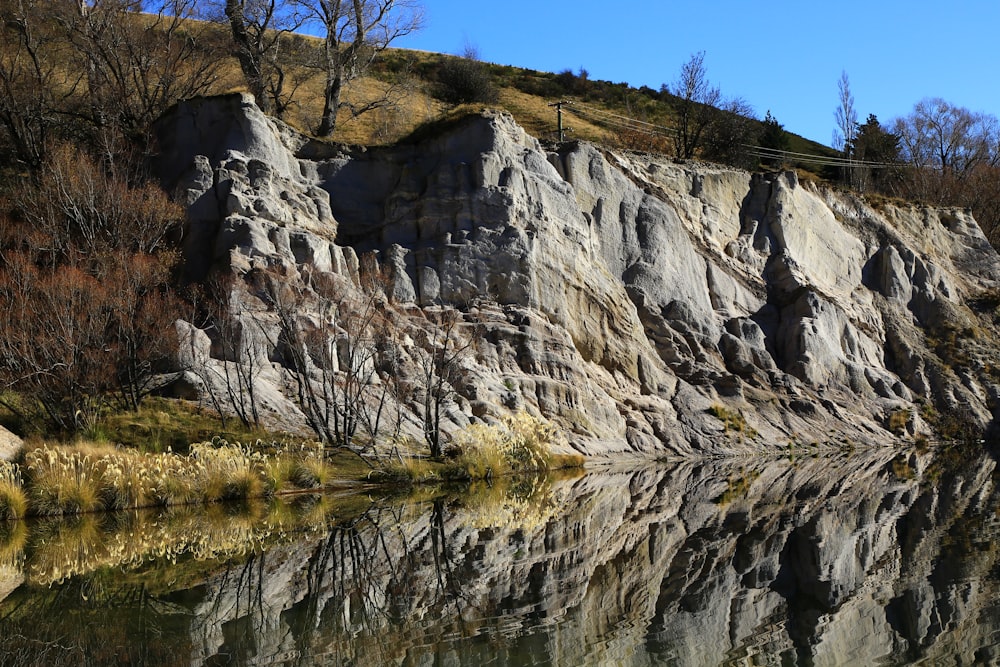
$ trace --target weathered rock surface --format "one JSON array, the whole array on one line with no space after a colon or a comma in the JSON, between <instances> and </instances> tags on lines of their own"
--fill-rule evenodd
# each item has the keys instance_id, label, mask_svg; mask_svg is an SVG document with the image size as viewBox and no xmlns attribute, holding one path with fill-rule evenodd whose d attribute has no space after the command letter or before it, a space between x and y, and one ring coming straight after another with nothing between
<instances>
[{"instance_id":1,"label":"weathered rock surface","mask_svg":"<svg viewBox=\"0 0 1000 667\"><path fill-rule=\"evenodd\" d=\"M5 428L0 425L0 460L11 461L16 458L24 446L22 439Z\"/></svg>"},{"instance_id":2,"label":"weathered rock surface","mask_svg":"<svg viewBox=\"0 0 1000 667\"><path fill-rule=\"evenodd\" d=\"M242 326L245 343L222 345L213 331L209 346L181 324L189 349L180 355L179 367L190 371L184 392L206 392L255 349L260 408L288 426L305 422L288 387L293 385L275 328L275 300L261 297L261 274L275 275L306 304L296 315L319 331L329 322L329 305L359 294L377 267L395 353L394 377L419 378L420 346L442 307L455 307L460 316L455 332L469 346L454 377L444 428L450 430L512 410L526 410L562 426L575 450L594 456L697 454L771 450L790 441L887 444L900 434L888 431L890 418L903 413L909 432L928 430L920 414L953 412L982 427L992 422L1000 354L991 308L1000 273L1000 260L967 212L894 205L874 209L858 198L799 181L793 173L757 174L604 150L580 142L545 148L503 113L485 113L455 122L429 138L393 147L365 149L316 144L263 115L244 94L182 103L159 124L163 181L191 211L185 247L187 274L198 281L215 272L236 275L248 288L233 292L260 326ZM404 432L419 433L420 396L398 397ZM719 418L712 406L743 416L746 426ZM390 380L383 369L373 382Z\"/></svg>"}]
</instances>

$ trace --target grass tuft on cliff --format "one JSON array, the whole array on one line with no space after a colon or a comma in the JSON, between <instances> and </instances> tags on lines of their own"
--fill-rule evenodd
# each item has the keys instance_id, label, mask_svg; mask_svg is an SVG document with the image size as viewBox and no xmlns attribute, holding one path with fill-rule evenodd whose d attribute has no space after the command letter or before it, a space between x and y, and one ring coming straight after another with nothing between
<instances>
[{"instance_id":1,"label":"grass tuft on cliff","mask_svg":"<svg viewBox=\"0 0 1000 667\"><path fill-rule=\"evenodd\" d=\"M524 412L504 417L493 424L475 423L456 434L453 443L446 450L446 459L439 461L418 457L401 457L398 463L385 465L375 474L380 480L401 483L463 482L542 472L562 468L582 467L585 457L574 454L557 454L554 450L566 450L566 444L560 431L549 423Z\"/></svg>"}]
</instances>

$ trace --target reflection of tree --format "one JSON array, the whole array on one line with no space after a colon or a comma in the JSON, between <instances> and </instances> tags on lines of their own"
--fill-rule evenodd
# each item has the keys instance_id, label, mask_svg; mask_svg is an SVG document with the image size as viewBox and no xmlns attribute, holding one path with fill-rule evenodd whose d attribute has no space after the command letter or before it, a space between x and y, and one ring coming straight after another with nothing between
<instances>
[{"instance_id":1,"label":"reflection of tree","mask_svg":"<svg viewBox=\"0 0 1000 667\"><path fill-rule=\"evenodd\" d=\"M179 617L149 590L121 588L110 568L86 578L74 575L45 594L46 606L16 592L0 605L0 646L17 649L29 636L42 657L57 649L41 645L61 637L69 651L94 644L66 618L115 623L126 610L147 609L129 621L147 646L131 646L127 656L153 664L173 622L222 661L295 664L608 664L628 650L636 663L720 664L767 655L792 664L844 664L847 649L858 662L954 662L995 633L998 551L1000 493L993 481L994 460L966 454L912 456L903 475L896 452L872 453L863 464L829 459L739 465L756 480L741 498L721 506L716 500L734 474L732 466L714 461L618 475L588 475L570 485L553 486L558 501L537 520L514 522L502 518L516 515L482 506L489 496L502 503L509 493L434 498L408 505L385 501L331 523L312 523L299 536L274 544L264 557L249 551L225 552L231 564L207 579L191 577L174 602L185 601L195 612L194 619ZM27 615L9 616L18 604L31 606L43 619L41 631L28 626ZM100 635L106 641L132 641L118 630ZM513 493L535 497L527 488Z\"/></svg>"},{"instance_id":2,"label":"reflection of tree","mask_svg":"<svg viewBox=\"0 0 1000 667\"><path fill-rule=\"evenodd\" d=\"M448 535L445 524L445 504L443 500L438 499L433 502L431 517L431 530L432 548L436 577L438 594L448 600L453 600L459 617L461 617L463 595L463 587L455 570L457 559L451 552L448 545Z\"/></svg>"},{"instance_id":3,"label":"reflection of tree","mask_svg":"<svg viewBox=\"0 0 1000 667\"><path fill-rule=\"evenodd\" d=\"M267 636L266 620L268 616L264 598L266 553L250 554L244 563L228 567L222 576L223 587L231 590L231 595L217 598L211 609L211 617L232 619L222 625L224 641L217 651L217 655L223 656L232 664L247 664L250 658L258 654L257 638Z\"/></svg>"},{"instance_id":4,"label":"reflection of tree","mask_svg":"<svg viewBox=\"0 0 1000 667\"><path fill-rule=\"evenodd\" d=\"M151 594L145 584L118 584L108 577L75 578L60 586L19 596L7 602L0 610L0 665L60 667L65 666L120 664L143 665L175 664L178 655L189 652L172 628L186 624L177 607L160 596ZM87 616L68 611L84 611L100 616L100 623L86 622Z\"/></svg>"}]
</instances>

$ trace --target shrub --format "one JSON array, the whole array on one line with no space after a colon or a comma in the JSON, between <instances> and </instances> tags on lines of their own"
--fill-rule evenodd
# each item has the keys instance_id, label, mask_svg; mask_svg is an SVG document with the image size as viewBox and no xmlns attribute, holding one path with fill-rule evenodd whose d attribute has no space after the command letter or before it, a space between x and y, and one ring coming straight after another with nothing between
<instances>
[{"instance_id":1,"label":"shrub","mask_svg":"<svg viewBox=\"0 0 1000 667\"><path fill-rule=\"evenodd\" d=\"M498 92L493 82L492 77L486 64L472 57L465 56L449 58L438 69L439 97L444 101L455 104L476 103L484 103L488 104L496 102L498 98Z\"/></svg>"}]
</instances>

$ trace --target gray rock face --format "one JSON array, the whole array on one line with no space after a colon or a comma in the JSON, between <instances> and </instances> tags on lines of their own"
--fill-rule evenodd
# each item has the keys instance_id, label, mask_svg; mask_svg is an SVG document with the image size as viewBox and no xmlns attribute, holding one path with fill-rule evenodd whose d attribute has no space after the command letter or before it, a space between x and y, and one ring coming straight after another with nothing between
<instances>
[{"instance_id":1,"label":"gray rock face","mask_svg":"<svg viewBox=\"0 0 1000 667\"><path fill-rule=\"evenodd\" d=\"M0 460L11 461L19 455L24 446L22 439L5 428L0 425Z\"/></svg>"},{"instance_id":2,"label":"gray rock face","mask_svg":"<svg viewBox=\"0 0 1000 667\"><path fill-rule=\"evenodd\" d=\"M251 286L263 270L278 273L289 287L306 296L360 291L376 272L401 351L399 373L417 373L411 342L428 326L424 314L442 306L456 307L469 342L446 431L474 419L493 419L511 409L526 410L564 427L575 450L598 457L634 453L683 455L767 450L791 440L890 443L889 416L900 411L918 414L917 399L944 410L961 408L974 423L990 423L999 348L991 314L975 312L966 305L998 287L1000 260L966 212L889 206L874 210L859 199L799 182L794 173L759 175L570 143L550 152L502 112L466 118L415 144L369 149L317 145L261 114L245 96L184 102L160 123L164 183L191 211L185 251L187 275L199 280L211 271L231 272ZM260 339L250 346L270 361L257 381L292 422L297 409L278 398L289 382L277 341L246 329ZM743 415L747 428L732 429L712 406ZM403 400L399 406L415 425L418 407ZM325 313L302 312L303 317L321 327ZM213 354L203 365L236 363ZM268 307L250 297L254 308L266 315Z\"/></svg>"}]
</instances>

